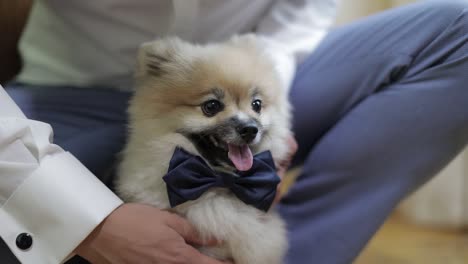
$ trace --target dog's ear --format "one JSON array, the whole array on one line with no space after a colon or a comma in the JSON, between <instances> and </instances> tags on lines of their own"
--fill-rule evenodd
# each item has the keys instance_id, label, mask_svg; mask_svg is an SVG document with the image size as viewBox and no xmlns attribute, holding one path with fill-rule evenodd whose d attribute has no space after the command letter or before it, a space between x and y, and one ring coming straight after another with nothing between
<instances>
[{"instance_id":1,"label":"dog's ear","mask_svg":"<svg viewBox=\"0 0 468 264\"><path fill-rule=\"evenodd\" d=\"M180 63L181 58L185 57L183 53L188 51L187 50L188 43L184 42L178 38L174 37L171 38L159 39L149 42L144 43L141 45L138 53L136 74L141 77L146 76L160 77L165 74L178 63Z\"/></svg>"}]
</instances>

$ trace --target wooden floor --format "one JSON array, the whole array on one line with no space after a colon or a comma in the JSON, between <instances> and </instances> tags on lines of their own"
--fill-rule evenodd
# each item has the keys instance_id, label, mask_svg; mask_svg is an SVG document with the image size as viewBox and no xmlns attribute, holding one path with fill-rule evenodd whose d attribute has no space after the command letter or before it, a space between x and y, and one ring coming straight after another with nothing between
<instances>
[{"instance_id":1,"label":"wooden floor","mask_svg":"<svg viewBox=\"0 0 468 264\"><path fill-rule=\"evenodd\" d=\"M371 241L364 251L354 264L468 264L468 232L460 230L436 230L429 228L425 228L408 223L402 217L395 214L385 224Z\"/></svg>"}]
</instances>

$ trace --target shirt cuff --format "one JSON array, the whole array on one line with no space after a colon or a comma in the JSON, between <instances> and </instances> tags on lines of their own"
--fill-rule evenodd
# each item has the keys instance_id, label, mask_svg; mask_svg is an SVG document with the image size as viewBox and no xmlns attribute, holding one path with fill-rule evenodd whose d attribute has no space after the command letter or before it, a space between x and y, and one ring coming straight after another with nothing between
<instances>
[{"instance_id":1,"label":"shirt cuff","mask_svg":"<svg viewBox=\"0 0 468 264\"><path fill-rule=\"evenodd\" d=\"M41 161L40 165L17 189L0 209L0 235L21 263L32 263L36 264L47 263L61 263L112 211L122 204L121 200L103 184L73 156L67 152L61 152L45 157ZM17 238L23 233L28 233L32 238L32 244L27 249L20 249L17 244Z\"/></svg>"}]
</instances>

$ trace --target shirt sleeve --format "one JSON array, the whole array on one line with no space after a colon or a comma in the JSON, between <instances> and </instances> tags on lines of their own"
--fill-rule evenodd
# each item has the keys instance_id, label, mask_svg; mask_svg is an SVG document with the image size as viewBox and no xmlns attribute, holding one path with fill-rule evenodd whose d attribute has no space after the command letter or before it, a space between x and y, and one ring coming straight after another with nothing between
<instances>
[{"instance_id":1,"label":"shirt sleeve","mask_svg":"<svg viewBox=\"0 0 468 264\"><path fill-rule=\"evenodd\" d=\"M105 186L72 155L51 142L52 130L49 125L38 121L28 120L0 86L0 236L22 264L62 263L72 252L104 218L123 202Z\"/></svg>"},{"instance_id":2,"label":"shirt sleeve","mask_svg":"<svg viewBox=\"0 0 468 264\"><path fill-rule=\"evenodd\" d=\"M283 82L285 86L289 88L295 73L296 65L300 64L318 45L328 31L335 18L338 0L279 0L273 5L271 9L259 23L256 28L256 33L265 39L266 50L274 60Z\"/></svg>"}]
</instances>

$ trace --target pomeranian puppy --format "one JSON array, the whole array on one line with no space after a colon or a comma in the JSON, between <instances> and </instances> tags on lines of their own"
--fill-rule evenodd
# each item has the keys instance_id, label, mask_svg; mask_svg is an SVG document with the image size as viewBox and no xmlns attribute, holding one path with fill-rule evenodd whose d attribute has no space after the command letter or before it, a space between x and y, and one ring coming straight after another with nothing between
<instances>
[{"instance_id":1,"label":"pomeranian puppy","mask_svg":"<svg viewBox=\"0 0 468 264\"><path fill-rule=\"evenodd\" d=\"M284 224L276 213L268 210L278 182L265 182L270 191L262 195L271 196L265 201L248 203L229 188L215 184L199 195L177 203L178 194L171 184L185 182L179 179L166 179L169 171L179 166L180 155L194 159L203 167L202 172L189 166L180 174L194 173L193 178L201 177L207 167L215 178L228 175L228 187L238 179L242 179L245 173L256 167L257 154L262 153L277 162L285 159L288 151L287 139L290 132L290 108L287 98L287 91L282 85L272 61L262 50L255 35L237 36L220 44L194 45L173 37L143 44L139 52L136 78L137 86L129 108L129 125L130 133L120 166L116 184L117 192L125 201L143 203L175 212L189 220L204 238L213 237L224 243L220 246L199 248L203 253L221 260L233 259L236 264L281 264L288 245ZM239 190L250 192L248 184ZM275 164L270 165L276 178Z\"/></svg>"}]
</instances>

